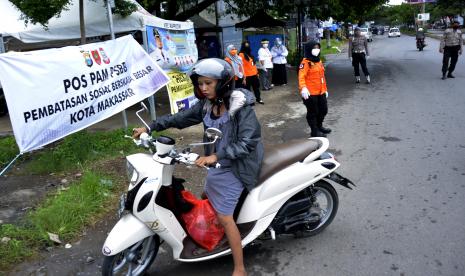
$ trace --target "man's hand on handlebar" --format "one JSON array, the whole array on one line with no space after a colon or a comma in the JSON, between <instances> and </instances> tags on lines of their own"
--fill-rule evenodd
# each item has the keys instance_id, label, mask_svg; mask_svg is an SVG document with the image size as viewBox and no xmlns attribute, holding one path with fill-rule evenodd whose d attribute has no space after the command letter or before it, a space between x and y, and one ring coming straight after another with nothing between
<instances>
[{"instance_id":1,"label":"man's hand on handlebar","mask_svg":"<svg viewBox=\"0 0 465 276\"><path fill-rule=\"evenodd\" d=\"M146 133L148 132L146 128L145 127L142 127L138 128L134 128L133 130L132 137L135 139L139 139L139 137L142 133Z\"/></svg>"},{"instance_id":2,"label":"man's hand on handlebar","mask_svg":"<svg viewBox=\"0 0 465 276\"><path fill-rule=\"evenodd\" d=\"M216 154L212 154L214 155L199 157L195 162L195 164L200 167L206 167L209 165L216 163L218 160Z\"/></svg>"}]
</instances>

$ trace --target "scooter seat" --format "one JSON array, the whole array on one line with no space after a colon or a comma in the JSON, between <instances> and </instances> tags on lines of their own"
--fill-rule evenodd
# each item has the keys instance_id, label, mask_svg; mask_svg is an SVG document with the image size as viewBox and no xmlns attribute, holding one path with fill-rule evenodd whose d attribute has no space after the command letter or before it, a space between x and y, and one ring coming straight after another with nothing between
<instances>
[{"instance_id":1,"label":"scooter seat","mask_svg":"<svg viewBox=\"0 0 465 276\"><path fill-rule=\"evenodd\" d=\"M323 145L319 140L301 139L297 139L295 140L291 140L283 144L275 145L265 145L264 153L264 157L262 163L262 167L260 172L258 181L257 186L261 185L264 181L277 172L285 168L294 163L304 160L308 155L317 150Z\"/></svg>"}]
</instances>

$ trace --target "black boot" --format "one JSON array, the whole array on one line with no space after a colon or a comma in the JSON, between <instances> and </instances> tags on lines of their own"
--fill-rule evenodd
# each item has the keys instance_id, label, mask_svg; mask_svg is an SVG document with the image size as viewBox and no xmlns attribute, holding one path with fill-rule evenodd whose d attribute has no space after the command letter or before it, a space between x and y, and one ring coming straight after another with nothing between
<instances>
[{"instance_id":1,"label":"black boot","mask_svg":"<svg viewBox=\"0 0 465 276\"><path fill-rule=\"evenodd\" d=\"M447 76L447 78L455 78L455 76L451 75L453 74L449 72Z\"/></svg>"},{"instance_id":2,"label":"black boot","mask_svg":"<svg viewBox=\"0 0 465 276\"><path fill-rule=\"evenodd\" d=\"M322 132L323 134L327 134L331 133L332 130L329 128L321 127L319 128L320 132Z\"/></svg>"},{"instance_id":3,"label":"black boot","mask_svg":"<svg viewBox=\"0 0 465 276\"><path fill-rule=\"evenodd\" d=\"M311 137L326 137L326 135L320 131L312 131L311 133Z\"/></svg>"},{"instance_id":4,"label":"black boot","mask_svg":"<svg viewBox=\"0 0 465 276\"><path fill-rule=\"evenodd\" d=\"M446 75L447 74L443 73L442 78L442 80L445 80L446 79Z\"/></svg>"}]
</instances>

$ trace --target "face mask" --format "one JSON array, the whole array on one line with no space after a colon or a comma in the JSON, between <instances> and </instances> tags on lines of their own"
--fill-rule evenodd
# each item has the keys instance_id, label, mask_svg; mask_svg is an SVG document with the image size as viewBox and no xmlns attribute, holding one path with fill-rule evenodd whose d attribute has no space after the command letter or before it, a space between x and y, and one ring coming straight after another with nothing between
<instances>
[{"instance_id":1,"label":"face mask","mask_svg":"<svg viewBox=\"0 0 465 276\"><path fill-rule=\"evenodd\" d=\"M312 53L313 56L318 56L320 52L320 49L312 49L311 53Z\"/></svg>"},{"instance_id":2,"label":"face mask","mask_svg":"<svg viewBox=\"0 0 465 276\"><path fill-rule=\"evenodd\" d=\"M277 41L277 45L282 45L282 42L281 41Z\"/></svg>"},{"instance_id":3,"label":"face mask","mask_svg":"<svg viewBox=\"0 0 465 276\"><path fill-rule=\"evenodd\" d=\"M237 54L237 50L235 49L234 49L229 52L229 53L234 56L235 55Z\"/></svg>"},{"instance_id":4,"label":"face mask","mask_svg":"<svg viewBox=\"0 0 465 276\"><path fill-rule=\"evenodd\" d=\"M268 44L266 43L264 44L262 44L264 48L268 48Z\"/></svg>"}]
</instances>

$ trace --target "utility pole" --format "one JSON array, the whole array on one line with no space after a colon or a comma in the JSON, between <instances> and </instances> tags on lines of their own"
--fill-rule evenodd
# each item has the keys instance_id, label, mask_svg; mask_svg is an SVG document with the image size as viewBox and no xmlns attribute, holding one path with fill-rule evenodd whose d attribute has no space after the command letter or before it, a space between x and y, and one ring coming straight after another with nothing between
<instances>
[{"instance_id":1,"label":"utility pole","mask_svg":"<svg viewBox=\"0 0 465 276\"><path fill-rule=\"evenodd\" d=\"M106 0L107 15L108 17L111 40L115 40L114 28L113 24L112 11L111 9L115 7L115 3L114 0ZM125 110L123 110L122 113L123 121L123 125L126 130L128 127L127 115Z\"/></svg>"},{"instance_id":2,"label":"utility pole","mask_svg":"<svg viewBox=\"0 0 465 276\"><path fill-rule=\"evenodd\" d=\"M302 35L301 22L301 18L302 8L300 2L297 6L297 33L298 35L297 40L298 58L299 63L302 57L302 44L301 46L302 40Z\"/></svg>"},{"instance_id":3,"label":"utility pole","mask_svg":"<svg viewBox=\"0 0 465 276\"><path fill-rule=\"evenodd\" d=\"M426 5L425 0L423 0L421 11L421 12L424 16L426 9ZM424 19L421 23L423 28L424 26L425 28L426 23L425 25L425 21Z\"/></svg>"}]
</instances>

